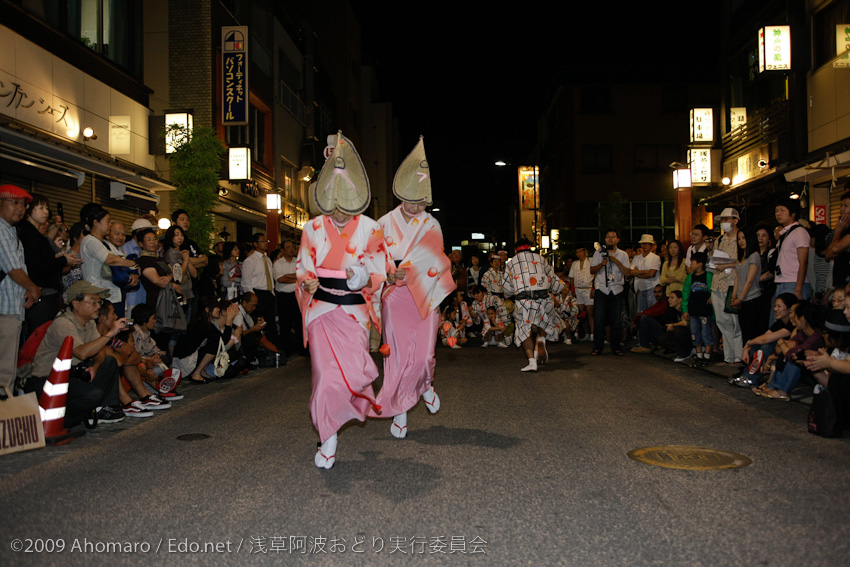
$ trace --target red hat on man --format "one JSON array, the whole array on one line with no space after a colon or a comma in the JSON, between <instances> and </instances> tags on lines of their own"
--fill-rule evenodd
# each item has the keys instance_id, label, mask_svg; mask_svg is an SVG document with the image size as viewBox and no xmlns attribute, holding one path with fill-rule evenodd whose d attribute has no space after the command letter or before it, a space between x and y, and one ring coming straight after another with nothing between
<instances>
[{"instance_id":1,"label":"red hat on man","mask_svg":"<svg viewBox=\"0 0 850 567\"><path fill-rule=\"evenodd\" d=\"M32 196L24 190L14 185L9 184L0 186L0 199L24 199L28 203L32 203Z\"/></svg>"}]
</instances>

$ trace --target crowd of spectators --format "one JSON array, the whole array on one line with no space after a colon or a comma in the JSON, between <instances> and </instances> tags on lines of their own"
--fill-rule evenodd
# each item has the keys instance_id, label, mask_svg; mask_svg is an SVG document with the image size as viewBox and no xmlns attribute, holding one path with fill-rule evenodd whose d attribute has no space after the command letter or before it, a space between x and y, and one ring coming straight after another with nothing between
<instances>
[{"instance_id":1,"label":"crowd of spectators","mask_svg":"<svg viewBox=\"0 0 850 567\"><path fill-rule=\"evenodd\" d=\"M220 242L206 255L191 237L191 221L185 209L173 212L170 227L162 232L155 217L147 216L134 220L129 231L100 204L90 202L79 211L80 221L68 226L60 214L52 214L49 199L6 184L0 190L0 344L4 348L0 382L11 391L40 392L66 337L74 341L65 423L68 428L87 420L110 424L129 417L148 418L183 398L177 387L238 376L259 366L284 365L288 356L305 353L298 310L294 305L295 242L284 241L273 265L267 253L268 242L263 234L255 234L250 243Z\"/></svg>"},{"instance_id":2,"label":"crowd of spectators","mask_svg":"<svg viewBox=\"0 0 850 567\"><path fill-rule=\"evenodd\" d=\"M52 215L48 199L10 186L0 187L0 359L3 384L37 392L45 381L65 335L74 337L74 358L66 421L70 427L95 412L101 422L151 416L180 399L176 376L184 383L203 384L262 366L285 364L287 356L306 355L295 292L296 243L288 239L269 254L266 235L256 232L249 242L219 242L205 255L191 237L191 222L185 210L174 211L170 228L162 233L153 217L138 218L128 229L99 204L91 203L82 208L79 221L68 227L60 215ZM665 350L678 362L697 367L719 364L735 367L729 384L749 388L763 398L788 400L799 383L841 390L850 368L844 360L850 337L850 191L841 198L841 216L834 230L801 221L798 201L783 198L775 206L776 225L741 226L741 213L732 207L720 212L718 233L699 223L692 228L686 245L677 240L656 241L653 234L643 234L635 246L621 246L619 231L610 228L594 247L577 246L574 257L556 271L565 284L562 292L552 295L545 336L548 341L591 343L590 355L600 356L606 347L620 357L628 344L636 355ZM517 344L514 299L505 293L507 251L471 256L468 268L459 249L449 253L457 289L441 307L440 344L455 349L475 345L504 348ZM9 363L28 339L38 345L33 359L16 369Z\"/></svg>"}]
</instances>

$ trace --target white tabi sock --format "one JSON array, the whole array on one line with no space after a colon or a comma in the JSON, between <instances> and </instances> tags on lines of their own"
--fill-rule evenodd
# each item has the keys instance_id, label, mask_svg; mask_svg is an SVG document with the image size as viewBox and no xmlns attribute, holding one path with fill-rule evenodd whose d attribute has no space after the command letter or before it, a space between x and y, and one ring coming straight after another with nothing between
<instances>
[{"instance_id":1,"label":"white tabi sock","mask_svg":"<svg viewBox=\"0 0 850 567\"><path fill-rule=\"evenodd\" d=\"M335 462L335 455L337 450L338 438L338 434L335 433L325 441L318 450L314 458L315 465L319 468L330 469Z\"/></svg>"},{"instance_id":2,"label":"white tabi sock","mask_svg":"<svg viewBox=\"0 0 850 567\"><path fill-rule=\"evenodd\" d=\"M393 418L391 429L391 434L398 439L402 439L406 436L407 432L407 413L403 412Z\"/></svg>"},{"instance_id":3,"label":"white tabi sock","mask_svg":"<svg viewBox=\"0 0 850 567\"><path fill-rule=\"evenodd\" d=\"M440 399L436 393L432 385L427 391L423 393L422 397L425 402L427 408L429 412L433 414L438 412L441 406Z\"/></svg>"}]
</instances>

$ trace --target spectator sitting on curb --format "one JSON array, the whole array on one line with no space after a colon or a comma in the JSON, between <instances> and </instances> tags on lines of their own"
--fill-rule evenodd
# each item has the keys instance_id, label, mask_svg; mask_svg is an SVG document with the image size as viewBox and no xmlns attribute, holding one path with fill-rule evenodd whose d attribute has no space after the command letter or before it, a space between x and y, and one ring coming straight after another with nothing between
<instances>
[{"instance_id":1,"label":"spectator sitting on curb","mask_svg":"<svg viewBox=\"0 0 850 567\"><path fill-rule=\"evenodd\" d=\"M25 382L25 391L41 392L66 337L71 336L74 342L72 365L66 407L65 425L74 425L81 422L93 409L97 408L98 422L109 423L121 421L128 415L121 406L134 403L119 385L118 363L114 357L107 354L107 346L118 333L127 329L125 319L116 319L106 334L102 335L97 330L96 320L99 314L102 298L110 294L108 289L96 287L84 280L79 280L69 287L67 294L69 308L55 319L47 331L37 350L33 363L33 376ZM150 417L153 413L138 406L133 406L132 417Z\"/></svg>"},{"instance_id":2,"label":"spectator sitting on curb","mask_svg":"<svg viewBox=\"0 0 850 567\"><path fill-rule=\"evenodd\" d=\"M805 300L797 303L793 308L791 318L795 325L795 330L790 340L781 340L777 342L777 351L782 357L777 361L774 372L769 382L751 390L756 394L766 398L789 401L791 392L796 386L804 371L808 372L802 364L805 360L805 351L816 351L824 346L823 330L824 319L821 307Z\"/></svg>"},{"instance_id":3,"label":"spectator sitting on curb","mask_svg":"<svg viewBox=\"0 0 850 567\"><path fill-rule=\"evenodd\" d=\"M133 347L127 348L128 339L126 335L120 339L117 335L105 348L107 355L113 356L118 363L120 373L127 381L138 398L138 402L126 402L123 411L129 415L136 413L138 407L153 411L171 408L171 404L155 394L150 394L145 387L139 367L143 357ZM103 300L97 320L97 331L102 335L107 335L118 319L111 301ZM119 394L125 393L123 387L119 387Z\"/></svg>"},{"instance_id":4,"label":"spectator sitting on curb","mask_svg":"<svg viewBox=\"0 0 850 567\"><path fill-rule=\"evenodd\" d=\"M652 340L657 333L662 331L668 323L676 322L679 319L675 317L671 320L668 301L664 294L664 288L660 285L655 285L654 292L655 303L651 306L636 315L631 322L630 329L633 333L637 328L638 334L639 346L632 348L630 352L637 353L650 353L654 350L651 345Z\"/></svg>"},{"instance_id":5,"label":"spectator sitting on curb","mask_svg":"<svg viewBox=\"0 0 850 567\"><path fill-rule=\"evenodd\" d=\"M744 345L742 353L742 360L749 365L735 374L729 380L730 384L742 387L751 388L760 385L762 374L767 367L767 361L774 353L777 341L790 338L795 325L790 320L791 312L798 299L793 293L783 293L777 297L774 303L774 313L775 321L766 332L750 340Z\"/></svg>"}]
</instances>

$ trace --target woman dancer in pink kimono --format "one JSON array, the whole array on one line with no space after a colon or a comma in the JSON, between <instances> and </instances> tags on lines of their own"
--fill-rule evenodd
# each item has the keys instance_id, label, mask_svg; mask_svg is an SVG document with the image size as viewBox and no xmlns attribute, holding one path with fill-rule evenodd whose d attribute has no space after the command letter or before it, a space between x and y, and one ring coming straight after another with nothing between
<instances>
[{"instance_id":1,"label":"woman dancer in pink kimono","mask_svg":"<svg viewBox=\"0 0 850 567\"><path fill-rule=\"evenodd\" d=\"M371 384L378 377L378 370L369 353L369 333L372 324L380 328L380 291L385 281L387 260L382 232L376 222L360 213L368 206L370 199L369 182L353 144L339 133L335 148L310 191L311 205L323 214L305 224L296 266L296 292L303 319L304 336L309 345L312 365L312 390L310 407L313 423L319 434L321 444L314 458L316 467L330 469L335 461L339 428L352 419L364 421L369 411L380 412Z\"/></svg>"},{"instance_id":2,"label":"woman dancer in pink kimono","mask_svg":"<svg viewBox=\"0 0 850 567\"><path fill-rule=\"evenodd\" d=\"M443 237L439 222L424 209L432 203L430 174L422 138L398 169L393 183L393 193L402 201L401 205L379 219L378 223L383 231L389 260L387 281L382 300L382 313L385 340L391 350L384 360L384 382L376 401L382 408L381 415L371 410L370 417L393 417L391 432L397 439L407 435L407 413L422 397L429 412L436 413L440 407L440 400L433 387L435 363L434 352L440 318L439 309L441 303L456 287L451 274L451 262L444 252Z\"/></svg>"}]
</instances>

